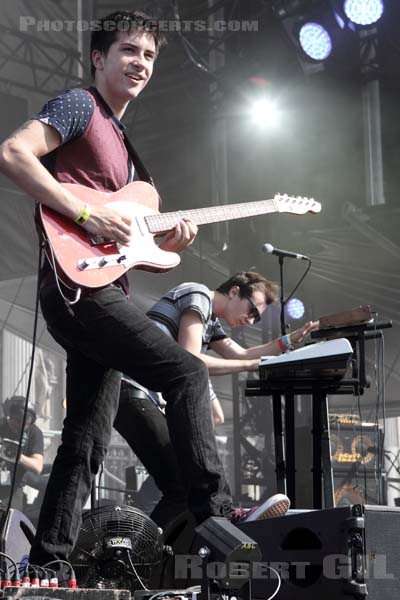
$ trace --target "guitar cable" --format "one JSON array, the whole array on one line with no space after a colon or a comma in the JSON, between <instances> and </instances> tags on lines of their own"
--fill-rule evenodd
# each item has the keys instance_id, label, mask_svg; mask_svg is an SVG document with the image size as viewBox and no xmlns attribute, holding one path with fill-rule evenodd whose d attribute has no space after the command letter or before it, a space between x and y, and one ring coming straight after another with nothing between
<instances>
[{"instance_id":1,"label":"guitar cable","mask_svg":"<svg viewBox=\"0 0 400 600\"><path fill-rule=\"evenodd\" d=\"M75 291L75 298L72 300L66 297L63 292L61 288L59 278L57 272L56 263L54 254L53 249L51 245L48 241L42 241L41 247L47 244L51 257L51 261L49 258L54 274L55 280L60 294L64 301L69 307L75 304L80 300L81 296L82 289L79 287L74 290L71 289L71 291Z\"/></svg>"}]
</instances>

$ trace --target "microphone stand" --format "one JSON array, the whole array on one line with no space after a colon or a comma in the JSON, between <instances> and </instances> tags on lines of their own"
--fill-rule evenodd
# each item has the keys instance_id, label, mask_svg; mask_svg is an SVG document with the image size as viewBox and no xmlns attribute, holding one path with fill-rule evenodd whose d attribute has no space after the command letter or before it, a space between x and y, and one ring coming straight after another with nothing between
<instances>
[{"instance_id":1,"label":"microphone stand","mask_svg":"<svg viewBox=\"0 0 400 600\"><path fill-rule=\"evenodd\" d=\"M280 322L281 334L282 336L286 335L287 331L287 326L285 322L285 309L287 302L291 299L298 288L306 276L311 266L311 259L307 257L303 256L301 257L309 262L307 268L294 288L285 300L284 293L284 263L285 251L276 251L271 254L278 254L279 258L280 286ZM294 257L298 258L302 255L297 255L293 253L286 253L286 256ZM268 247L268 244L264 245Z\"/></svg>"},{"instance_id":2,"label":"microphone stand","mask_svg":"<svg viewBox=\"0 0 400 600\"><path fill-rule=\"evenodd\" d=\"M283 275L284 269L283 270L284 264L284 257L279 255L279 260L280 282L280 318L281 336L285 335L287 330L285 320L285 311L286 301L284 298L284 285L283 283L284 279Z\"/></svg>"}]
</instances>

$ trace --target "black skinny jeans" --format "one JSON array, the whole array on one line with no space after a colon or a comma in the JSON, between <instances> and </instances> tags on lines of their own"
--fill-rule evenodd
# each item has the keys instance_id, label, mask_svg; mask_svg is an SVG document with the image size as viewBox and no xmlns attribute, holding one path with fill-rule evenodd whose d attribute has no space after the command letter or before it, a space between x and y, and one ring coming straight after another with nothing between
<instances>
[{"instance_id":1,"label":"black skinny jeans","mask_svg":"<svg viewBox=\"0 0 400 600\"><path fill-rule=\"evenodd\" d=\"M132 385L122 381L120 398L118 410L114 423L114 427L127 442L133 451L153 478L162 495L150 516L160 527L165 528L168 523L188 508L188 491L183 482L178 461L171 443L166 417L145 393Z\"/></svg>"},{"instance_id":2,"label":"black skinny jeans","mask_svg":"<svg viewBox=\"0 0 400 600\"><path fill-rule=\"evenodd\" d=\"M54 284L49 284L41 289L41 306L49 331L67 352L67 413L64 423L61 442L52 470L42 507L36 537L32 546L30 559L32 563L43 564L51 560L67 558L77 540L83 507L90 493L92 481L106 455L118 406L120 386L120 371L125 373L146 387L162 393L167 403L166 415L170 437L188 493L188 505L198 523L210 516L228 516L232 509L230 492L217 451L210 408L207 370L203 362L183 349L166 335L134 305L129 303L122 289L114 284L85 294L75 306L67 307Z\"/></svg>"}]
</instances>

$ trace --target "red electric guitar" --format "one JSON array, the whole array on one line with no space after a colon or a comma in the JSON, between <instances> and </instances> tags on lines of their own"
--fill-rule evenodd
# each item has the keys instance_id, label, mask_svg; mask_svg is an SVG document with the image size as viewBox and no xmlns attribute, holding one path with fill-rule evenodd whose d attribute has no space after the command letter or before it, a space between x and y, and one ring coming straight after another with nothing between
<instances>
[{"instance_id":1,"label":"red electric guitar","mask_svg":"<svg viewBox=\"0 0 400 600\"><path fill-rule=\"evenodd\" d=\"M172 230L178 221L184 218L189 218L197 225L235 219L276 212L303 214L308 212L319 213L322 205L312 199L276 194L275 199L165 213L158 213L159 198L156 189L147 183L139 181L129 184L117 192L111 193L101 192L76 184L61 184L89 205L108 204L116 211L132 217L132 243L126 247L91 234L62 215L43 205L39 205L39 214L41 229L46 242L46 252L51 264L55 264L58 275L62 281L71 287L97 288L111 283L131 268L157 272L170 270L179 264L180 258L178 254L161 250L154 242L154 237Z\"/></svg>"}]
</instances>

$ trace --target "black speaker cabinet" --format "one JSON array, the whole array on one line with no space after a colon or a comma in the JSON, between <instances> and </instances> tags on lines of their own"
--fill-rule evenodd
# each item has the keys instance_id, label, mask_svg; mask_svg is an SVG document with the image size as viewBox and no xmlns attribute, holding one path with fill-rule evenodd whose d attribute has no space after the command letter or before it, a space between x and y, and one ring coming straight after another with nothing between
<instances>
[{"instance_id":1,"label":"black speaker cabinet","mask_svg":"<svg viewBox=\"0 0 400 600\"><path fill-rule=\"evenodd\" d=\"M31 546L35 533L35 529L27 517L21 512L11 508L6 518L6 511L0 511L0 520L2 527L0 534L0 551L5 553L12 557L16 563L27 563Z\"/></svg>"},{"instance_id":2,"label":"black speaker cabinet","mask_svg":"<svg viewBox=\"0 0 400 600\"><path fill-rule=\"evenodd\" d=\"M239 528L258 544L262 556L261 561L252 564L252 598L265 600L274 594L278 581L268 567L274 568L281 575L281 586L275 598L281 600L398 600L400 584L400 508L357 504L324 510L292 510L283 517L239 524ZM191 579L191 571L186 571L184 579L178 562L186 564L187 559L196 557L199 543L194 534L195 523L191 515L182 515L166 534L166 543L173 548L175 556L167 558L158 573L159 581L155 583L158 589L177 589L200 584L200 579Z\"/></svg>"},{"instance_id":3,"label":"black speaker cabinet","mask_svg":"<svg viewBox=\"0 0 400 600\"><path fill-rule=\"evenodd\" d=\"M332 509L309 511L291 511L284 517L240 524L239 528L258 543L262 553L262 564L272 567L280 573L282 580L281 587L275 598L282 600L342 600L346 599L393 600L398 597L400 586L400 508L354 505ZM277 586L277 579L262 565L257 567L252 584L252 598L264 599L272 595Z\"/></svg>"}]
</instances>

